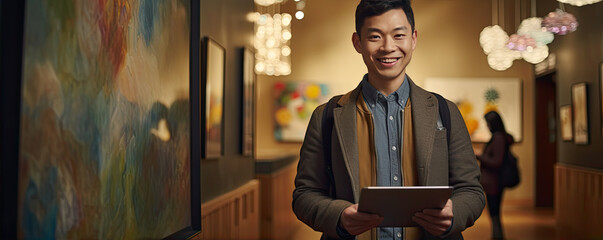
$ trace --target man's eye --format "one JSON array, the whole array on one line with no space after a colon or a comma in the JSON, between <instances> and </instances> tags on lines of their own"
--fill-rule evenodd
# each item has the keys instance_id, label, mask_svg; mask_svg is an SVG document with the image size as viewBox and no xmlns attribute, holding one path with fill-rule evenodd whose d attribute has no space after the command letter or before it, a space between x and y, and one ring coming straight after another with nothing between
<instances>
[{"instance_id":1,"label":"man's eye","mask_svg":"<svg viewBox=\"0 0 603 240\"><path fill-rule=\"evenodd\" d=\"M397 38L402 38L406 35L402 34L395 34L394 37Z\"/></svg>"},{"instance_id":2,"label":"man's eye","mask_svg":"<svg viewBox=\"0 0 603 240\"><path fill-rule=\"evenodd\" d=\"M378 39L381 38L377 35L369 35L368 39Z\"/></svg>"}]
</instances>

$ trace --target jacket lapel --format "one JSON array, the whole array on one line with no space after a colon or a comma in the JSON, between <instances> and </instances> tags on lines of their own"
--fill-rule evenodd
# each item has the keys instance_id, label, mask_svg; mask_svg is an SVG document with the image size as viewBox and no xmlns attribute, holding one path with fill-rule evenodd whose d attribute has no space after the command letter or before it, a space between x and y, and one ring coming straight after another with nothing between
<instances>
[{"instance_id":1,"label":"jacket lapel","mask_svg":"<svg viewBox=\"0 0 603 240\"><path fill-rule=\"evenodd\" d=\"M338 101L338 105L341 106L334 109L334 126L340 143L340 147L342 151L345 164L353 187L352 188L355 201L358 202L359 198L359 169L358 150L356 122L356 100L360 91L360 84L357 88L345 95Z\"/></svg>"},{"instance_id":2,"label":"jacket lapel","mask_svg":"<svg viewBox=\"0 0 603 240\"><path fill-rule=\"evenodd\" d=\"M430 93L415 85L413 81L408 78L410 87L410 93L413 121L413 126L415 142L416 160L418 170L419 185L428 185L427 179L428 179L434 140L437 121L437 113L435 97Z\"/></svg>"}]
</instances>

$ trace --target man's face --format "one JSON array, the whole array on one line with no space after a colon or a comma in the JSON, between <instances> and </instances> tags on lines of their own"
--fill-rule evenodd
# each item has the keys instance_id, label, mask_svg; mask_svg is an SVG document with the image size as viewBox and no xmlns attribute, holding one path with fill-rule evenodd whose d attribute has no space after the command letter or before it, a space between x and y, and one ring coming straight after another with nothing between
<instances>
[{"instance_id":1,"label":"man's face","mask_svg":"<svg viewBox=\"0 0 603 240\"><path fill-rule=\"evenodd\" d=\"M390 81L395 79L404 78L406 68L410 61L416 45L417 33L413 31L405 13L402 9L392 9L380 15L366 18L362 27L360 33L354 33L352 39L355 48L357 52L362 54L363 59L368 70L369 78L372 81Z\"/></svg>"}]
</instances>

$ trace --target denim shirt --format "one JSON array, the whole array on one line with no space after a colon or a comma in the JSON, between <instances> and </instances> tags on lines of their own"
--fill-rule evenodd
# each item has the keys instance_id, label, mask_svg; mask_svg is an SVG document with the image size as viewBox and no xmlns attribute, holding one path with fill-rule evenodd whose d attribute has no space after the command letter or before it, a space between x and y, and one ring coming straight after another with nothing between
<instances>
[{"instance_id":1,"label":"denim shirt","mask_svg":"<svg viewBox=\"0 0 603 240\"><path fill-rule=\"evenodd\" d=\"M369 83L367 75L365 75L362 81L362 92L364 100L372 114L374 125L375 148L377 157L377 186L403 186L403 178L400 165L401 161L403 141L403 124L404 108L409 97L410 87L406 76L401 86L394 92L386 97ZM378 228L378 240L390 239L395 240L403 239L403 228Z\"/></svg>"}]
</instances>

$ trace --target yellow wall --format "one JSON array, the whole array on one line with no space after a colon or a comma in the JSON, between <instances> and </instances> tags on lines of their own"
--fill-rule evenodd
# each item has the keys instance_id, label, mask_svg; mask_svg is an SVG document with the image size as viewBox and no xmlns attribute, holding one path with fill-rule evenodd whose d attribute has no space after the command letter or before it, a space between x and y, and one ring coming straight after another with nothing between
<instances>
[{"instance_id":1,"label":"yellow wall","mask_svg":"<svg viewBox=\"0 0 603 240\"><path fill-rule=\"evenodd\" d=\"M483 28L492 24L492 14L491 1L463 0L432 0L428 1L413 1L413 6L418 34L418 44L407 72L418 85L422 85L425 78L432 77L516 77L523 80L523 141L515 145L513 150L519 157L523 180L521 185L505 194L507 199L520 200L532 200L534 192L533 180L534 152L534 117L531 110L534 106L532 93L534 84L532 69L532 65L522 61L516 61L511 68L503 72L492 70L487 64L486 57L479 44L479 34ZM273 103L271 91L274 81L299 81L328 83L333 94L342 94L356 87L366 70L360 55L354 51L351 41L351 36L354 31L354 14L357 1L343 0L331 0L327 1L308 1L305 9L306 17L300 21L294 20L292 26L292 74L288 76L272 77L258 75L257 142L258 154L281 152L298 152L302 143L279 143L274 140L273 135L272 109ZM295 8L291 1L284 5L282 11L293 13ZM483 147L476 144L477 149Z\"/></svg>"}]
</instances>

